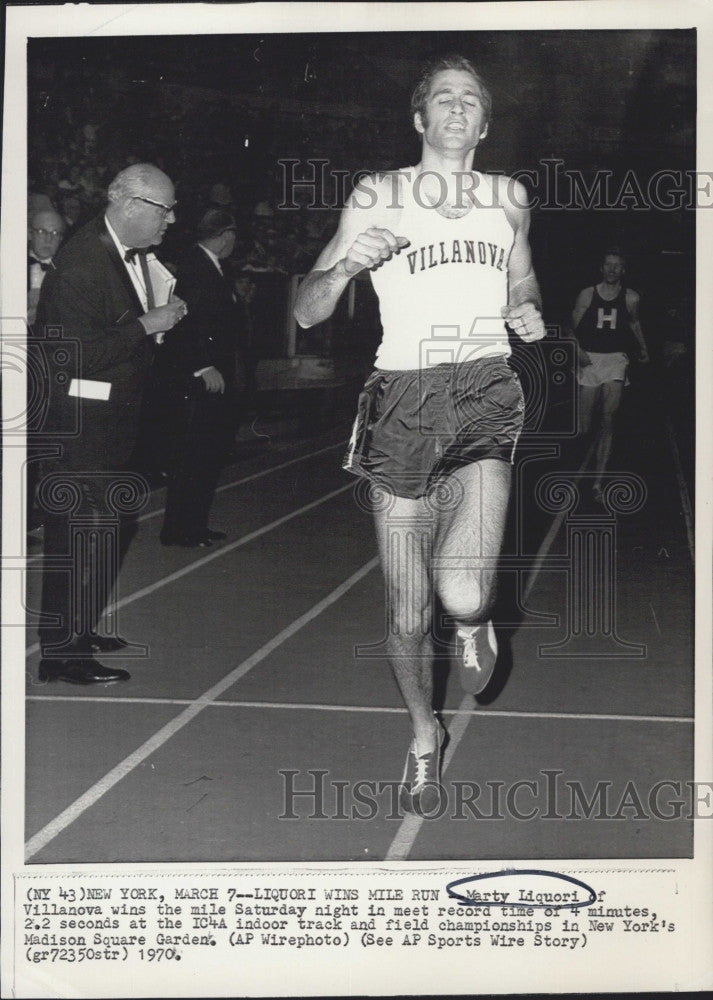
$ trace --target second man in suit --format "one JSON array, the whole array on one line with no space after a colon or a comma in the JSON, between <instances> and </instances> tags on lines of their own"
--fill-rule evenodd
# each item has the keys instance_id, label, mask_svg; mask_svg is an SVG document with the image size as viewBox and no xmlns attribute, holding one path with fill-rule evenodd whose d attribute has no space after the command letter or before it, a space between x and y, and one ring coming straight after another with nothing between
<instances>
[{"instance_id":1,"label":"second man in suit","mask_svg":"<svg viewBox=\"0 0 713 1000\"><path fill-rule=\"evenodd\" d=\"M161 396L165 430L163 436L166 453L168 477L165 515L160 539L164 546L207 547L226 537L223 532L209 527L208 518L221 468L231 446L235 420L236 360L241 323L233 292L220 263L231 255L235 245L236 229L234 217L226 210L211 208L201 219L196 229L197 241L180 263L176 292L188 304L188 315L157 350L157 387Z\"/></svg>"}]
</instances>

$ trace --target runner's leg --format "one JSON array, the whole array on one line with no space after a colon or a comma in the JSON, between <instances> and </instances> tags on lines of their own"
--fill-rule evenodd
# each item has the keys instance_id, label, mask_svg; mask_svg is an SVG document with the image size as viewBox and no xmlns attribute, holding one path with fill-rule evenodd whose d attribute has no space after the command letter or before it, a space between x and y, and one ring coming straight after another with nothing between
<instances>
[{"instance_id":1,"label":"runner's leg","mask_svg":"<svg viewBox=\"0 0 713 1000\"><path fill-rule=\"evenodd\" d=\"M433 714L433 644L431 636L432 603L431 596L431 556L433 540L434 516L423 498L417 499L394 497L389 511L375 511L375 524L386 588L387 610L387 645L392 670L410 715L419 755L435 747L437 723Z\"/></svg>"},{"instance_id":2,"label":"runner's leg","mask_svg":"<svg viewBox=\"0 0 713 1000\"><path fill-rule=\"evenodd\" d=\"M472 463L451 474L460 484L461 499L451 509L440 511L435 535L434 566L434 585L446 611L459 625L476 625L486 622L492 607L497 560L502 546L510 489L511 465L504 460L491 458Z\"/></svg>"},{"instance_id":3,"label":"runner's leg","mask_svg":"<svg viewBox=\"0 0 713 1000\"><path fill-rule=\"evenodd\" d=\"M602 409L596 448L595 470L596 474L594 488L601 489L601 477L608 464L612 449L613 435L616 414L620 406L624 385L624 381L613 381L602 384Z\"/></svg>"},{"instance_id":4,"label":"runner's leg","mask_svg":"<svg viewBox=\"0 0 713 1000\"><path fill-rule=\"evenodd\" d=\"M590 386L578 384L579 420L578 432L580 436L588 434L592 428L594 413L600 392L600 386Z\"/></svg>"}]
</instances>

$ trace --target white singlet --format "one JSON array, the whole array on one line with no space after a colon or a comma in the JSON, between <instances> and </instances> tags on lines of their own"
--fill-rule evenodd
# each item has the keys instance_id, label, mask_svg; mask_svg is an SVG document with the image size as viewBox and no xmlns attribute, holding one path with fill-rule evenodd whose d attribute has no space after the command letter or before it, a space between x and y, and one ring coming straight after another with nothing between
<instances>
[{"instance_id":1,"label":"white singlet","mask_svg":"<svg viewBox=\"0 0 713 1000\"><path fill-rule=\"evenodd\" d=\"M459 363L487 356L511 354L501 310L508 302L508 261L514 238L514 231L493 190L493 181L487 175L476 173L475 204L464 217L453 219L446 218L428 205L418 186L418 175L405 171L400 190L403 208L396 235L408 237L410 245L370 274L379 299L383 336L375 361L377 369L404 370L429 368L441 363Z\"/></svg>"}]
</instances>

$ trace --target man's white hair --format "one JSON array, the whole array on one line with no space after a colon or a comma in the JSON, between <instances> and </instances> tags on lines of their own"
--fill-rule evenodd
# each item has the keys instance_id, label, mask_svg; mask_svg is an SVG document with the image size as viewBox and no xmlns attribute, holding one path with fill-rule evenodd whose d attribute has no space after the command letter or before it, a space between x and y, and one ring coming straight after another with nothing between
<instances>
[{"instance_id":1,"label":"man's white hair","mask_svg":"<svg viewBox=\"0 0 713 1000\"><path fill-rule=\"evenodd\" d=\"M159 177L163 178L165 174L152 164L143 163L141 164L133 164L119 172L110 184L107 192L109 201L114 203L134 197L149 194L151 190L151 185Z\"/></svg>"}]
</instances>

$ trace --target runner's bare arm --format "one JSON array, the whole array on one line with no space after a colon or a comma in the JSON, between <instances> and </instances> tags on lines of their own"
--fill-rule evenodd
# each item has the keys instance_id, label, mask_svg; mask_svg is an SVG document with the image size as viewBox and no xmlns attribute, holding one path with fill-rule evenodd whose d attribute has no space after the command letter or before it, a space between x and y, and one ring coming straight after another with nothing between
<instances>
[{"instance_id":1,"label":"runner's bare arm","mask_svg":"<svg viewBox=\"0 0 713 1000\"><path fill-rule=\"evenodd\" d=\"M394 234L384 223L391 223L388 198L393 187L384 177L367 177L357 184L342 212L337 232L321 253L314 267L301 283L298 290L294 312L297 321L304 329L328 318L333 312L341 295L352 277L365 268L373 268L407 245L408 239Z\"/></svg>"},{"instance_id":2,"label":"runner's bare arm","mask_svg":"<svg viewBox=\"0 0 713 1000\"><path fill-rule=\"evenodd\" d=\"M517 335L527 342L538 340L545 336L545 328L541 313L542 306L540 289L533 267L529 242L530 215L525 188L521 183L510 178L499 177L498 195L503 208L514 230L514 240L508 263L509 286L508 291L508 302L502 311L504 319Z\"/></svg>"},{"instance_id":3,"label":"runner's bare arm","mask_svg":"<svg viewBox=\"0 0 713 1000\"><path fill-rule=\"evenodd\" d=\"M591 303L593 295L593 287L589 287L582 290L579 294L575 303L572 314L572 332L575 333L583 317ZM578 341L575 336L576 359L582 367L586 367L591 364L591 360Z\"/></svg>"},{"instance_id":4,"label":"runner's bare arm","mask_svg":"<svg viewBox=\"0 0 713 1000\"><path fill-rule=\"evenodd\" d=\"M640 356L639 360L644 363L649 362L649 355L640 320L639 311L640 296L633 289L627 289L626 300L627 310L629 314L629 323L631 330L639 345L640 349Z\"/></svg>"},{"instance_id":5,"label":"runner's bare arm","mask_svg":"<svg viewBox=\"0 0 713 1000\"><path fill-rule=\"evenodd\" d=\"M575 303L572 314L572 328L575 332L586 311L589 307L591 303L593 295L593 288L589 287L582 290L579 294Z\"/></svg>"}]
</instances>

